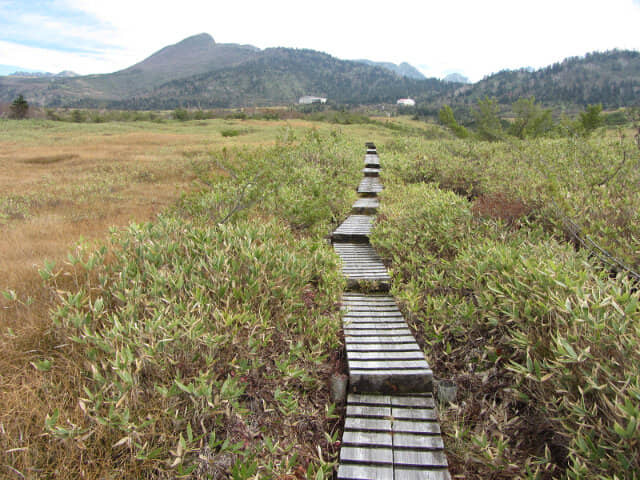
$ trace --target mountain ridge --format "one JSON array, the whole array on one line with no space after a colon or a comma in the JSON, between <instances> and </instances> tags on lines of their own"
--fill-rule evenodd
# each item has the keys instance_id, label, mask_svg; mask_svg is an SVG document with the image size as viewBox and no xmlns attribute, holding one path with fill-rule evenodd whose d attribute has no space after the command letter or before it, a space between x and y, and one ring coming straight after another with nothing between
<instances>
[{"instance_id":1,"label":"mountain ridge","mask_svg":"<svg viewBox=\"0 0 640 480\"><path fill-rule=\"evenodd\" d=\"M399 64L395 64L391 62L378 62L365 59L357 59L355 61L367 64L372 66L376 66L380 67L385 68L401 76L417 79L426 79L426 77L417 69L408 63L407 62L403 62Z\"/></svg>"},{"instance_id":2,"label":"mountain ridge","mask_svg":"<svg viewBox=\"0 0 640 480\"><path fill-rule=\"evenodd\" d=\"M435 107L447 103L454 105L471 104L486 96L495 98L501 103L512 103L521 97L533 97L546 104L573 104L602 103L606 107L637 105L640 97L640 52L625 50L589 53L582 57L572 57L534 72L527 68L500 71L472 84L459 83L461 76L449 76L442 80L426 78L408 63L375 62L367 60L342 60L325 53L307 49L277 48L260 49L250 45L216 43L211 34L201 33L164 47L134 65L112 73L80 76L41 75L9 76L0 77L0 102L10 102L21 93L31 104L55 107L135 108L175 108L185 106L221 107L264 106L295 103L299 97L310 93L327 97L331 103L348 104L394 103L399 98L410 96L420 104Z\"/></svg>"}]
</instances>

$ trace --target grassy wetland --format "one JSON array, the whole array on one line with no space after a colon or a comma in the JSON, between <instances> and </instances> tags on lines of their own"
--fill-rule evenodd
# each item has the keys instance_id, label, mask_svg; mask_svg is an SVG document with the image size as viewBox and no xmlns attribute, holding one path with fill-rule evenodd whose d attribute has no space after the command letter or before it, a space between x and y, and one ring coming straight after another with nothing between
<instances>
[{"instance_id":1,"label":"grassy wetland","mask_svg":"<svg viewBox=\"0 0 640 480\"><path fill-rule=\"evenodd\" d=\"M331 478L340 440L340 410L330 402L328 378L343 368L338 299L343 287L338 261L324 238L348 213L360 178L365 141L375 141L384 167L382 206L372 241L390 265L396 295L438 378L454 380L458 386L457 402L439 409L452 474L461 478L635 478L640 476L640 414L639 295L632 274L640 269L639 195L640 159L633 129L599 130L591 135L486 141L456 138L448 128L402 118L344 125L319 120L205 120L154 122L69 123L44 120L0 122L0 459L3 477L21 478Z\"/></svg>"}]
</instances>

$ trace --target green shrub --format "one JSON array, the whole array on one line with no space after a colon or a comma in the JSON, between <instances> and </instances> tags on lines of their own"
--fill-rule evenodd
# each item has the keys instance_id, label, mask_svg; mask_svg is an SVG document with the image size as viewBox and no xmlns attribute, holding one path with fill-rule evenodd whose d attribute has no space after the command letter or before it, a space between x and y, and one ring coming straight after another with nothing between
<instances>
[{"instance_id":1,"label":"green shrub","mask_svg":"<svg viewBox=\"0 0 640 480\"><path fill-rule=\"evenodd\" d=\"M222 226L201 227L176 218L160 218L155 224L135 225L112 238L109 263L104 262L106 249L74 260L85 267L88 281L77 290L61 293L61 303L53 318L70 341L86 352L83 407L87 415L82 425L71 425L54 412L46 423L49 434L58 439L83 436L86 448L98 448L104 441L117 451L130 451L145 468L197 468L205 446L221 453L230 447L219 443L229 435L226 425L235 424L253 408L249 391L268 402L279 414L255 417L265 436L288 415L304 418L308 395L324 385L311 367L338 346L339 319L335 307L342 284L334 255L322 240L296 238L281 222L243 221ZM250 455L261 454L266 446L258 438L231 452L236 464L241 466ZM272 396L263 397L263 391L281 391L294 401L286 412ZM284 461L281 467L269 467L286 474L288 470ZM201 422L209 426L203 432ZM317 307L310 310L308 301Z\"/></svg>"},{"instance_id":2,"label":"green shrub","mask_svg":"<svg viewBox=\"0 0 640 480\"><path fill-rule=\"evenodd\" d=\"M225 129L220 132L223 137L233 137L245 134L248 132L246 130L232 129Z\"/></svg>"},{"instance_id":3,"label":"green shrub","mask_svg":"<svg viewBox=\"0 0 640 480\"><path fill-rule=\"evenodd\" d=\"M372 241L385 258L392 260L393 288L408 318L415 324L428 347L426 354L439 376L455 379L462 388L457 405L442 413L450 459L479 476L498 471L514 476L540 476L578 478L633 478L640 473L640 404L640 352L637 347L640 340L640 294L625 277L614 278L591 263L585 252L576 252L571 245L559 242L539 226L522 223L517 230L491 218L473 218L468 201L426 184L388 186L382 202L381 220L374 229Z\"/></svg>"},{"instance_id":4,"label":"green shrub","mask_svg":"<svg viewBox=\"0 0 640 480\"><path fill-rule=\"evenodd\" d=\"M179 109L175 109L172 114L172 117L176 120L183 121L187 121L191 119L191 116L188 110L180 108Z\"/></svg>"}]
</instances>

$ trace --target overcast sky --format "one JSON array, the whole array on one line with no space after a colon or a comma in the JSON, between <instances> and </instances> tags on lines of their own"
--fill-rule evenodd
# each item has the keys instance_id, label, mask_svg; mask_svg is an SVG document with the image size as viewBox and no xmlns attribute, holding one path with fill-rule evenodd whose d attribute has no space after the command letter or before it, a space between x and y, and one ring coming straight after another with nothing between
<instances>
[{"instance_id":1,"label":"overcast sky","mask_svg":"<svg viewBox=\"0 0 640 480\"><path fill-rule=\"evenodd\" d=\"M640 50L640 0L402 0L377 2L354 0L311 2L287 0L183 0L167 2L160 0L0 0L0 64L53 72L69 69L81 74L113 72L136 63L163 47L202 32L211 34L216 42L251 44L261 48L281 46L319 50L343 59L368 59L378 61L409 62L428 76L441 77L457 71L475 81L498 70L525 67L539 68L571 56L616 48Z\"/></svg>"}]
</instances>

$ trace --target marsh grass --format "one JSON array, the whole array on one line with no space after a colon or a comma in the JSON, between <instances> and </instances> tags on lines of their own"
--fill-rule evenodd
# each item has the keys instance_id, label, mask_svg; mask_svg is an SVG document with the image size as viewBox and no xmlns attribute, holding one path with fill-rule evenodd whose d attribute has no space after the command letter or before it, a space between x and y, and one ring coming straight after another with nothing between
<instances>
[{"instance_id":1,"label":"marsh grass","mask_svg":"<svg viewBox=\"0 0 640 480\"><path fill-rule=\"evenodd\" d=\"M636 241L618 241L635 236L636 223L615 221L613 215L602 215L601 229L616 233L616 242L610 242L605 231L594 229L594 219L614 204L635 203L638 190L625 191L622 186L638 174L629 170L626 177L602 190L588 188L589 179L603 173L597 156L613 159L616 153L603 150L600 139L578 149L592 156L589 161L574 156L576 146L570 142L525 144L516 146L549 163L558 181L549 181L529 165L511 157L514 146L456 142L427 144L425 150L413 150L394 143L395 154L389 159L379 223L375 227L371 239L393 270L393 289L409 322L414 326L436 375L456 382L459 394L455 404L442 408L440 414L452 474L467 478L637 478L640 474L639 373L640 312L638 287L622 273L614 277L584 250L576 250L546 216L544 201L557 194L580 200L568 207L584 213L581 219L610 249L637 263ZM462 158L450 154L455 149Z\"/></svg>"},{"instance_id":2,"label":"marsh grass","mask_svg":"<svg viewBox=\"0 0 640 480\"><path fill-rule=\"evenodd\" d=\"M233 138L220 140L221 121L206 121L208 126L181 124L63 124L35 121L5 124L2 130L3 202L21 214L3 216L1 245L0 348L0 466L3 475L18 478L149 478L187 476L201 478L299 475L322 478L330 475L335 461L338 416L328 400L328 375L341 369L337 296L343 288L334 256L322 238L349 209L360 167L355 159L361 143L347 143L344 134L329 125L309 130L309 123L254 122L240 144ZM248 203L233 211L244 188ZM39 159L65 157L57 163ZM354 135L367 135L355 126Z\"/></svg>"}]
</instances>

